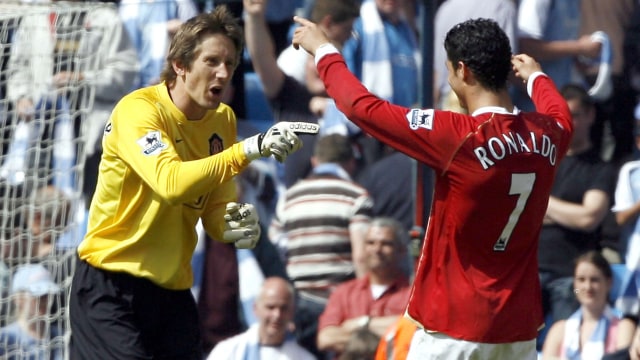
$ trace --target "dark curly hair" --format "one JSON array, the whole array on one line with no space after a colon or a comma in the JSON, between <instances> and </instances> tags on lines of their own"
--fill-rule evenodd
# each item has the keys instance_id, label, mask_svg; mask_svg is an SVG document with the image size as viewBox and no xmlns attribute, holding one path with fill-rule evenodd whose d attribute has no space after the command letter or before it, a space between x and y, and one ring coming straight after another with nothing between
<instances>
[{"instance_id":1,"label":"dark curly hair","mask_svg":"<svg viewBox=\"0 0 640 360\"><path fill-rule=\"evenodd\" d=\"M458 62L464 63L473 73L480 84L489 89L495 91L505 88L511 68L511 49L508 37L494 20L480 18L465 21L456 25L448 31L444 44L448 59L452 64L453 68L457 70Z\"/></svg>"}]
</instances>

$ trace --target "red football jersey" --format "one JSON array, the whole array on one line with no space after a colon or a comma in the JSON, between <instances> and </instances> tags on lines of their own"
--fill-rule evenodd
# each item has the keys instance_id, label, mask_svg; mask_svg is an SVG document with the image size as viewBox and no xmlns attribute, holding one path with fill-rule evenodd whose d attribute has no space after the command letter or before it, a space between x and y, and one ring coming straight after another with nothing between
<instances>
[{"instance_id":1,"label":"red football jersey","mask_svg":"<svg viewBox=\"0 0 640 360\"><path fill-rule=\"evenodd\" d=\"M330 95L344 114L367 133L434 169L435 187L428 226L407 311L410 316L428 330L441 332L455 338L484 343L499 343L532 340L543 321L537 259L538 238L557 167L567 150L572 132L571 116L565 101L547 76L538 76L533 79L533 100L539 112L513 114L500 107L483 107L471 115L428 109L410 109L394 105L370 94L348 70L339 54L327 54L318 62L318 69Z\"/></svg>"}]
</instances>

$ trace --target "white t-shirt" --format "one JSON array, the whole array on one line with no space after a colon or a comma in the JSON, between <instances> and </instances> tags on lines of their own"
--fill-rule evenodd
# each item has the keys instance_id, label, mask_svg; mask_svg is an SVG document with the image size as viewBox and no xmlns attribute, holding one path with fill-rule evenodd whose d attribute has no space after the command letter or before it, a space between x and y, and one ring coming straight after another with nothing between
<instances>
[{"instance_id":1,"label":"white t-shirt","mask_svg":"<svg viewBox=\"0 0 640 360\"><path fill-rule=\"evenodd\" d=\"M245 332L224 340L217 344L208 356L206 360L253 360L254 355L259 353L259 360L316 360L312 354L302 347L294 339L287 339L280 347L272 346L262 346L258 345L258 324L254 324ZM255 351L257 346L260 351Z\"/></svg>"},{"instance_id":2,"label":"white t-shirt","mask_svg":"<svg viewBox=\"0 0 640 360\"><path fill-rule=\"evenodd\" d=\"M297 50L291 45L290 45L281 52L277 59L277 63L280 69L287 75L292 77L302 84L305 84L306 63L309 55L304 49Z\"/></svg>"}]
</instances>

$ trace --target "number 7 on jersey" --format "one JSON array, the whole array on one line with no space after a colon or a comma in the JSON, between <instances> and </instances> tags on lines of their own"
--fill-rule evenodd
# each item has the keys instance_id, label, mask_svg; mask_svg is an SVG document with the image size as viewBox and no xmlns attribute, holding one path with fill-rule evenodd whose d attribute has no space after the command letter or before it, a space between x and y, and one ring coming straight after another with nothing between
<instances>
[{"instance_id":1,"label":"number 7 on jersey","mask_svg":"<svg viewBox=\"0 0 640 360\"><path fill-rule=\"evenodd\" d=\"M518 195L518 199L514 208L510 215L506 224L499 238L492 249L495 251L505 251L507 245L514 229L517 223L530 195L535 182L535 173L527 173L523 174L511 174L511 183L509 195Z\"/></svg>"}]
</instances>

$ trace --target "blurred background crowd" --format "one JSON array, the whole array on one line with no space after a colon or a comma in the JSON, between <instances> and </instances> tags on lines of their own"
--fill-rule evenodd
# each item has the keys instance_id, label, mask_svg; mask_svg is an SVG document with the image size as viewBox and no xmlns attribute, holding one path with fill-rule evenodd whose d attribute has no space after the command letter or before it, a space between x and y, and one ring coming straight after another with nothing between
<instances>
[{"instance_id":1,"label":"blurred background crowd","mask_svg":"<svg viewBox=\"0 0 640 360\"><path fill-rule=\"evenodd\" d=\"M251 0L173 0L65 1L28 0L0 3L0 359L65 359L69 333L65 300L74 266L75 250L86 230L87 211L97 179L103 130L112 108L124 94L158 82L171 36L182 23L197 14L225 4L245 28L245 52L225 98L237 115L239 137L252 135L279 121L311 121L322 125L318 136L301 136L305 147L281 164L272 159L255 161L236 180L241 201L256 205L264 231L256 249L241 249L209 238L202 229L193 262L195 282L192 291L199 306L204 353L220 360L239 347L238 359L256 359L255 344L272 344L276 356L294 359L403 359L416 326L402 318L408 298L415 258L427 222L432 173L420 171L420 165L362 132L337 109L319 78L311 56L290 46L295 14L316 22L343 53L349 68L375 95L402 106L464 112L448 85L443 44L445 33L458 22L479 17L494 19L510 37L513 54L526 53L538 60L566 99L576 128L569 153L560 165L541 234L538 256L546 325L537 342L542 357L553 358L576 350L570 347L582 330L575 325L589 312L605 328L591 338L594 343L605 343L603 354L624 351L630 342L607 343L609 332L634 332L640 306L636 273L640 271L640 4L637 0L433 0L267 0L263 7L247 6ZM514 81L508 85L518 110L534 111L523 84ZM614 326L625 318L634 327ZM596 295L585 298L585 288ZM586 277L597 285L584 285Z\"/></svg>"}]
</instances>

